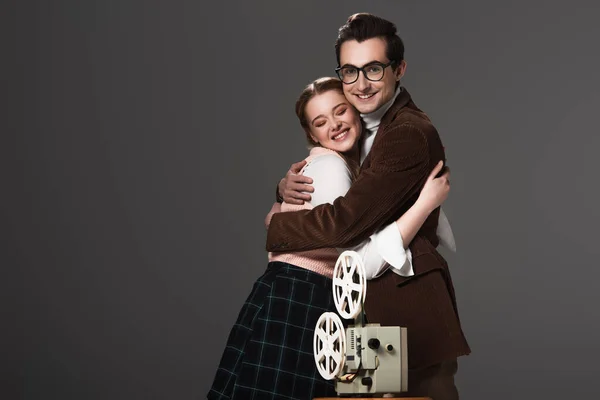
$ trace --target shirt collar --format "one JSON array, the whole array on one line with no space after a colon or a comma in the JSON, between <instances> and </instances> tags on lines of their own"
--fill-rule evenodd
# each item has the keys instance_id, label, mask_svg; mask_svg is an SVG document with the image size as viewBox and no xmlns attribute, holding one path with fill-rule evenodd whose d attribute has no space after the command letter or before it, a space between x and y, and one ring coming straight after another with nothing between
<instances>
[{"instance_id":1,"label":"shirt collar","mask_svg":"<svg viewBox=\"0 0 600 400\"><path fill-rule=\"evenodd\" d=\"M371 113L363 114L359 114L364 121L366 129L371 133L375 133L371 131L378 127L380 122L382 118L389 109L393 104L397 97L402 91L402 88L399 84L393 97L381 107Z\"/></svg>"}]
</instances>

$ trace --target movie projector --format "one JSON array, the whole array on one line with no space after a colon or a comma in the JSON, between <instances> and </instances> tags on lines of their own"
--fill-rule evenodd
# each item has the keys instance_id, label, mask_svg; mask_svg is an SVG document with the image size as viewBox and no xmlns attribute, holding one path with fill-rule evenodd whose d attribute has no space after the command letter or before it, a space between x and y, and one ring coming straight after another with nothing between
<instances>
[{"instance_id":1,"label":"movie projector","mask_svg":"<svg viewBox=\"0 0 600 400\"><path fill-rule=\"evenodd\" d=\"M335 380L335 389L338 395L370 394L375 396L390 393L399 393L407 391L407 335L406 328L365 323L364 306L367 285L364 265L360 256L355 251L344 251L337 260L333 275L333 297L338 312L344 319L353 319L354 323L345 328L339 316L332 312L324 312L316 323L313 343L314 355L317 368L322 377L328 380Z\"/></svg>"}]
</instances>

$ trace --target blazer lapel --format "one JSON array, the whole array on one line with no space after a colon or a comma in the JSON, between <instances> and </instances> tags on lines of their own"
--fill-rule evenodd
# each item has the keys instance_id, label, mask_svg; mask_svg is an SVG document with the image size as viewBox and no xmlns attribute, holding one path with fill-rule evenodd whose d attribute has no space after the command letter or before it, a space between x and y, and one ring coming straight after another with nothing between
<instances>
[{"instance_id":1,"label":"blazer lapel","mask_svg":"<svg viewBox=\"0 0 600 400\"><path fill-rule=\"evenodd\" d=\"M363 162L360 168L360 172L364 169L369 168L371 160L371 155L374 149L376 149L376 145L379 141L381 136L380 133L386 129L394 119L398 112L410 102L411 97L407 90L403 86L400 92L392 105L384 115L381 121L376 134L371 150Z\"/></svg>"}]
</instances>

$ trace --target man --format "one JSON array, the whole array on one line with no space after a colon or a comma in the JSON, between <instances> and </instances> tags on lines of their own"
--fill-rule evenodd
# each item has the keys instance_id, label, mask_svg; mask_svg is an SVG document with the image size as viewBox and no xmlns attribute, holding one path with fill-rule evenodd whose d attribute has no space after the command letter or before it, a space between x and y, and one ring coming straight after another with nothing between
<instances>
[{"instance_id":1,"label":"man","mask_svg":"<svg viewBox=\"0 0 600 400\"><path fill-rule=\"evenodd\" d=\"M345 97L361 112L367 131L362 145L360 174L346 195L335 200L333 204L325 204L308 211L277 213L272 215L267 235L267 251L301 251L325 247L346 248L356 245L407 211L416 200L430 172L440 160L445 160L445 153L439 135L429 119L415 104L407 90L398 83L405 72L404 47L393 23L370 14L360 13L350 17L345 25L340 28L335 48L338 65L336 71L343 82ZM461 329L452 282L446 262L436 249L440 241L436 233L440 211L438 207L428 218L409 246L412 256L414 276L403 277L388 271L378 278L369 281L365 309L369 322L408 327L409 377L409 396L428 396L435 400L458 399L458 392L454 383L458 357L471 352ZM297 184L302 180L283 179L277 190L293 203L292 197L309 200L294 191L311 191L309 186Z\"/></svg>"}]
</instances>

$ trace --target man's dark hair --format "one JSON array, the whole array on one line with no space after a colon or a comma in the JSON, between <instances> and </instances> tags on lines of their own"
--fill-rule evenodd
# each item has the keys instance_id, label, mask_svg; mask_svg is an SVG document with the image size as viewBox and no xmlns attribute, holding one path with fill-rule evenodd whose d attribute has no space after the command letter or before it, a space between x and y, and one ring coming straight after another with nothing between
<instances>
[{"instance_id":1,"label":"man's dark hair","mask_svg":"<svg viewBox=\"0 0 600 400\"><path fill-rule=\"evenodd\" d=\"M385 39L386 43L386 57L391 61L395 61L394 67L398 66L404 59L404 45L402 40L397 34L396 26L391 22L369 13L358 13L349 17L346 23L339 28L338 37L335 43L335 47L338 66L340 66L340 48L343 43L350 40L355 40L359 43L366 40L378 37Z\"/></svg>"}]
</instances>

